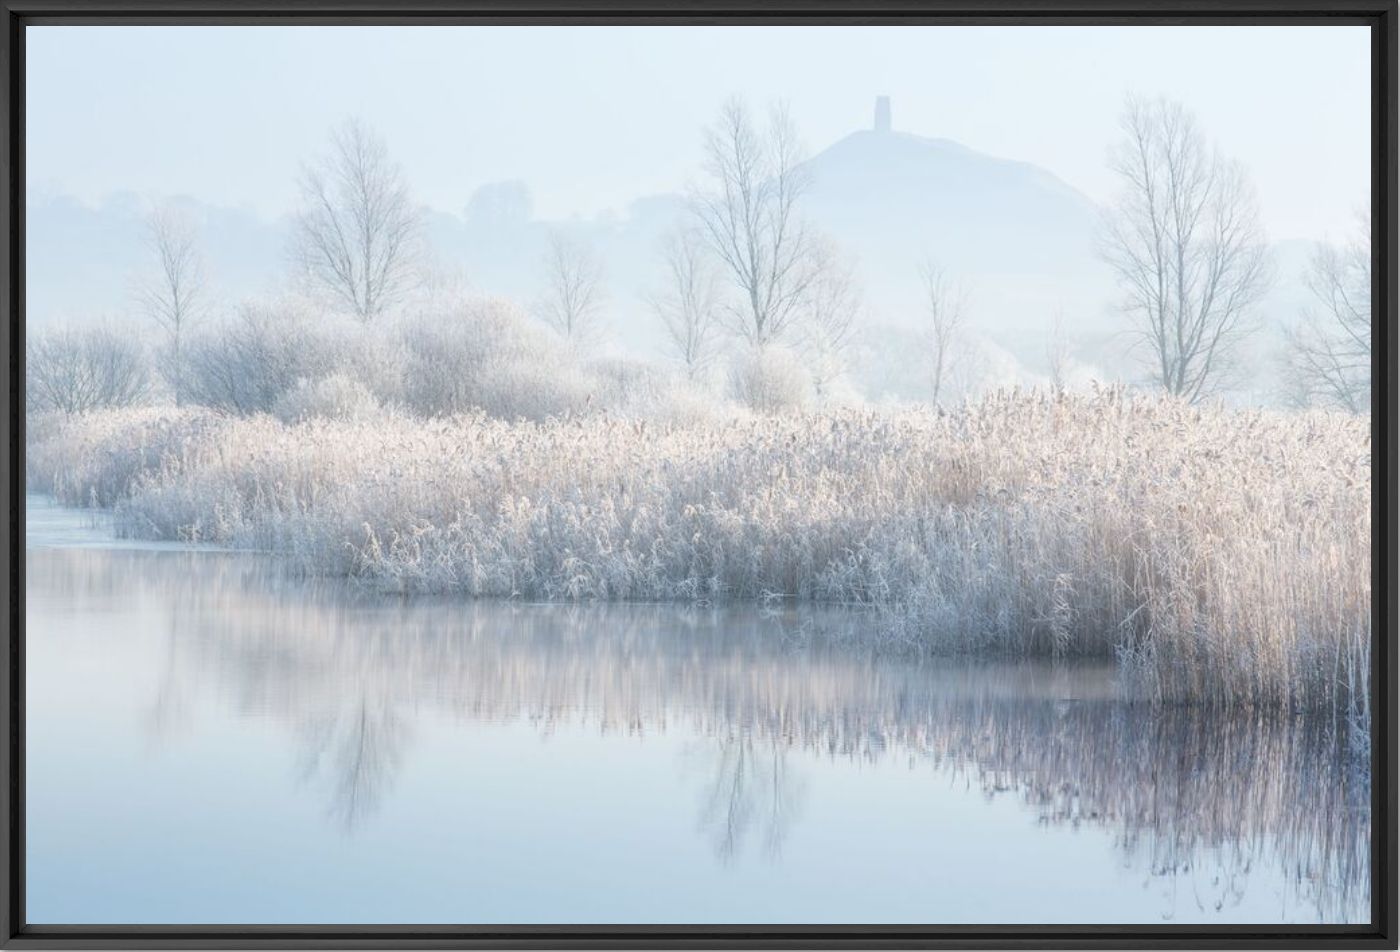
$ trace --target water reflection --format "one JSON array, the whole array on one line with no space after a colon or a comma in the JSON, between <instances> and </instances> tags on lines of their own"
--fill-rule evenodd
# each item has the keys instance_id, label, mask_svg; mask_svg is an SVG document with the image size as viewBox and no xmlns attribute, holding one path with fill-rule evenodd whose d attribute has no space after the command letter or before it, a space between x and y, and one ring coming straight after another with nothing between
<instances>
[{"instance_id":1,"label":"water reflection","mask_svg":"<svg viewBox=\"0 0 1400 952\"><path fill-rule=\"evenodd\" d=\"M310 714L301 719L299 726L302 748L302 777L314 781L322 781L329 791L331 815L350 830L372 812L389 787L396 769L401 765L409 733L407 722L393 706L378 699L361 696L357 703L331 712Z\"/></svg>"},{"instance_id":2,"label":"water reflection","mask_svg":"<svg viewBox=\"0 0 1400 952\"><path fill-rule=\"evenodd\" d=\"M428 711L468 720L528 720L544 735L567 723L640 738L681 728L698 738L678 767L694 775L696 828L724 863L749 850L773 858L801 831L808 781L792 760L798 751L830 759L909 763L995 798L1014 797L1047 827L1092 826L1112 831L1123 862L1143 871L1149 888L1190 889L1195 908L1218 911L1237 901L1253 870L1266 865L1327 922L1368 915L1369 782L1344 755L1348 744L1331 722L1241 714L1225 717L1184 708L1152 709L1120 700L1111 667L913 662L850 649L845 633L869 621L856 614L636 605L570 606L384 598L342 585L293 580L259 557L205 553L54 550L29 552L28 593L79 614L125 598L161 607L166 643L149 721L153 742L180 725L183 699L215 692L245 716L269 719L292 733L301 773L333 822L352 832L372 822L412 754L415 722Z\"/></svg>"},{"instance_id":3,"label":"water reflection","mask_svg":"<svg viewBox=\"0 0 1400 952\"><path fill-rule=\"evenodd\" d=\"M740 728L717 735L703 753L702 774L706 777L698 826L713 845L714 852L723 862L734 860L755 828L760 831L761 850L770 858L779 857L783 840L794 818L800 813L805 784L789 763L788 742L776 737L757 739Z\"/></svg>"}]
</instances>

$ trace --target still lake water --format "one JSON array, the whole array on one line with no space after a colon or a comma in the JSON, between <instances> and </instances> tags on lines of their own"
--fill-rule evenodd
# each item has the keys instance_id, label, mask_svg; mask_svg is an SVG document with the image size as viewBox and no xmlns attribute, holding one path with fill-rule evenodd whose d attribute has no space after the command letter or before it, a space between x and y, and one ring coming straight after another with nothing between
<instances>
[{"instance_id":1,"label":"still lake water","mask_svg":"<svg viewBox=\"0 0 1400 952\"><path fill-rule=\"evenodd\" d=\"M32 923L607 923L1366 922L1369 918L1369 795L1325 725L1148 708L1119 701L1111 667L912 661L842 647L837 633L869 620L834 612L662 606L564 606L376 596L342 583L294 580L264 555L121 543L88 516L30 497L27 532L27 920Z\"/></svg>"}]
</instances>

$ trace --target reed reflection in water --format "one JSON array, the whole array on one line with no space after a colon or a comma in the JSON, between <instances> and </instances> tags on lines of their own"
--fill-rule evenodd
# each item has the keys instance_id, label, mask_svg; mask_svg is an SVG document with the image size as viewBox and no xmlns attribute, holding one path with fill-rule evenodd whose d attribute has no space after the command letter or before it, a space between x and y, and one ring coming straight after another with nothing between
<instances>
[{"instance_id":1,"label":"reed reflection in water","mask_svg":"<svg viewBox=\"0 0 1400 952\"><path fill-rule=\"evenodd\" d=\"M907 768L909 790L957 788L988 801L987 822L1006 822L992 804L1011 802L1028 843L1043 829L1096 830L1113 841L1110 875L1133 881L1148 900L1126 920L1232 918L1252 889L1277 897L1278 918L1346 922L1369 917L1369 784L1342 731L1329 720L1128 705L1117 696L1112 667L920 661L849 649L842 632L873 621L859 613L635 605L549 605L387 598L335 583L291 579L265 558L223 553L55 549L29 551L30 693L61 691L76 652L109 659L143 638L159 669L123 689L138 696L146 743L159 747L184 731L203 731L192 710L206 703L273 729L303 796L314 800L320 823L344 839L371 838L381 811L421 793L397 789L412 772L419 727L446 719L462 730L483 724L524 724L536 737L585 733L624 740L596 770L624 786L635 758L666 756L689 790L689 836L702 839L719 877L749 861L782 870L789 847L818 832L808 804L836 790L854 805L845 820L859 829L882 804L861 801L863 780L875 766ZM568 804L577 765L562 756L557 796ZM94 621L126 615L129 621L93 638ZM30 723L30 745L42 744L46 707ZM495 769L490 760L462 766L486 783ZM105 716L74 696L70 718ZM1019 897L1005 895L1003 919L1014 917ZM123 635L132 616L143 619L139 636ZM993 871L1019 862L1006 855L986 867ZM46 773L31 768L31 798ZM931 861L949 845L929 843ZM1069 920L1093 915L1067 908Z\"/></svg>"}]
</instances>

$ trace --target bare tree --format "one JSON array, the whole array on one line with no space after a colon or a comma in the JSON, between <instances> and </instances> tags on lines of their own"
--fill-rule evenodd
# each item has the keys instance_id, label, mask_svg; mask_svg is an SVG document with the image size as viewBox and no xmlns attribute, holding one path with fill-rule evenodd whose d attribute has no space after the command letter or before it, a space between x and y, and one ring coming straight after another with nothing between
<instances>
[{"instance_id":1,"label":"bare tree","mask_svg":"<svg viewBox=\"0 0 1400 952\"><path fill-rule=\"evenodd\" d=\"M792 120L784 106L773 107L766 130L756 128L743 102L735 97L726 103L717 122L706 131L705 148L709 187L694 194L693 203L700 229L738 291L738 300L727 309L732 330L759 349L782 338L800 316L803 298L815 272L809 251L809 236L798 214L797 203L807 184Z\"/></svg>"},{"instance_id":2,"label":"bare tree","mask_svg":"<svg viewBox=\"0 0 1400 952\"><path fill-rule=\"evenodd\" d=\"M171 204L156 206L147 217L147 239L155 259L155 267L138 285L136 294L139 305L160 328L166 339L161 362L161 371L178 407L186 396L184 347L189 332L203 314L206 285L195 226L189 217Z\"/></svg>"},{"instance_id":3,"label":"bare tree","mask_svg":"<svg viewBox=\"0 0 1400 952\"><path fill-rule=\"evenodd\" d=\"M650 297L650 304L664 325L673 351L682 364L688 379L696 380L707 370L715 357L719 298L717 278L707 259L700 235L690 230L684 230L666 238L661 249L666 269L667 289Z\"/></svg>"},{"instance_id":4,"label":"bare tree","mask_svg":"<svg viewBox=\"0 0 1400 952\"><path fill-rule=\"evenodd\" d=\"M1108 218L1102 249L1103 258L1113 267L1126 294L1124 305L1151 351L1151 378L1167 392L1194 402L1226 385L1240 341L1250 332L1249 311L1267 289L1269 277L1265 240L1254 194L1243 167L1208 146L1193 117L1181 105L1165 100L1146 102L1130 98L1122 119L1123 139L1113 155L1112 166L1123 182L1123 194Z\"/></svg>"},{"instance_id":5,"label":"bare tree","mask_svg":"<svg viewBox=\"0 0 1400 952\"><path fill-rule=\"evenodd\" d=\"M815 270L803 303L802 337L816 398L820 401L828 397L832 383L847 370L851 347L854 341L857 320L862 308L862 294L854 263L842 255L832 242L819 241L812 244L812 258Z\"/></svg>"},{"instance_id":6,"label":"bare tree","mask_svg":"<svg viewBox=\"0 0 1400 952\"><path fill-rule=\"evenodd\" d=\"M1057 307L1052 317L1050 332L1046 347L1047 366L1052 390L1056 393L1061 393L1066 389L1069 358L1069 345L1064 328L1064 314L1062 308Z\"/></svg>"},{"instance_id":7,"label":"bare tree","mask_svg":"<svg viewBox=\"0 0 1400 952\"><path fill-rule=\"evenodd\" d=\"M1301 324L1287 331L1289 372L1293 382L1304 402L1331 404L1356 414L1369 409L1371 392L1371 274L1370 215L1361 221L1357 237L1342 247L1325 243L1315 251L1305 281L1321 310L1311 308L1304 312Z\"/></svg>"},{"instance_id":8,"label":"bare tree","mask_svg":"<svg viewBox=\"0 0 1400 952\"><path fill-rule=\"evenodd\" d=\"M309 280L368 323L397 301L410 286L416 269L414 247L420 225L419 214L412 204L400 169L390 158L382 138L358 120L349 120L333 133L330 153L315 165L304 169L301 184L303 205L295 221L294 257Z\"/></svg>"},{"instance_id":9,"label":"bare tree","mask_svg":"<svg viewBox=\"0 0 1400 952\"><path fill-rule=\"evenodd\" d=\"M551 234L544 261L545 277L545 292L536 305L541 318L573 347L585 348L596 341L604 298L603 271L601 263L591 248L582 242L555 232Z\"/></svg>"},{"instance_id":10,"label":"bare tree","mask_svg":"<svg viewBox=\"0 0 1400 952\"><path fill-rule=\"evenodd\" d=\"M929 349L931 400L934 405L938 404L951 376L956 353L961 345L961 334L966 308L966 294L961 285L950 279L936 262L927 259L921 264L920 271L925 298L927 338Z\"/></svg>"},{"instance_id":11,"label":"bare tree","mask_svg":"<svg viewBox=\"0 0 1400 952\"><path fill-rule=\"evenodd\" d=\"M145 352L132 336L109 327L99 326L82 329L63 328L31 335L26 348L26 389L28 408L32 411L54 411L70 415L108 407L124 407L142 402L150 393L150 369Z\"/></svg>"}]
</instances>

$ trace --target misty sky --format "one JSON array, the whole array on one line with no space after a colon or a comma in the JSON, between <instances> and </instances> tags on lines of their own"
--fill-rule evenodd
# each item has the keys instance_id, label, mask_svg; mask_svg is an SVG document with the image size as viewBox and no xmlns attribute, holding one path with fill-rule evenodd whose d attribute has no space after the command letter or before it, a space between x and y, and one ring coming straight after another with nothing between
<instances>
[{"instance_id":1,"label":"misty sky","mask_svg":"<svg viewBox=\"0 0 1400 952\"><path fill-rule=\"evenodd\" d=\"M1369 36L1364 27L670 27L30 27L27 53L29 186L94 202L121 190L153 197L180 194L275 216L292 208L300 163L321 150L329 127L348 115L360 115L382 131L421 203L457 212L481 184L513 178L529 183L539 216L553 218L624 208L633 197L680 188L697 173L701 130L730 92L761 102L786 98L811 151L869 123L876 94L892 96L895 129L951 139L991 154L1038 163L1100 201L1114 192L1105 161L1126 91L1168 95L1186 102L1225 151L1246 162L1254 176L1271 238L1339 237L1369 194Z\"/></svg>"}]
</instances>

